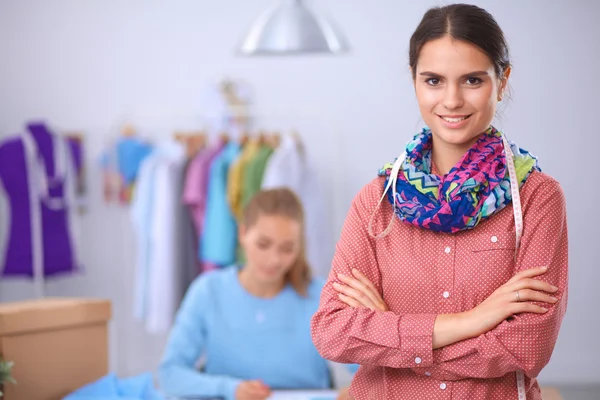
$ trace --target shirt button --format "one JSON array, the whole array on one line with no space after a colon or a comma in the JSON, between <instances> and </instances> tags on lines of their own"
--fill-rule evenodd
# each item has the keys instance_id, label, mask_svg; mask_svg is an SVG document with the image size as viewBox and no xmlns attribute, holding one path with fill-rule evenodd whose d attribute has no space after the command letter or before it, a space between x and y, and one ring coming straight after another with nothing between
<instances>
[{"instance_id":1,"label":"shirt button","mask_svg":"<svg viewBox=\"0 0 600 400\"><path fill-rule=\"evenodd\" d=\"M429 371L425 372L425 375L429 377L430 375L431 377L431 372L427 372Z\"/></svg>"},{"instance_id":2,"label":"shirt button","mask_svg":"<svg viewBox=\"0 0 600 400\"><path fill-rule=\"evenodd\" d=\"M450 247L446 247L444 251L445 251L446 254L449 254L451 252L451 248Z\"/></svg>"},{"instance_id":3,"label":"shirt button","mask_svg":"<svg viewBox=\"0 0 600 400\"><path fill-rule=\"evenodd\" d=\"M444 291L446 292L443 292L443 297L445 298L449 298L450 294L448 291Z\"/></svg>"},{"instance_id":4,"label":"shirt button","mask_svg":"<svg viewBox=\"0 0 600 400\"><path fill-rule=\"evenodd\" d=\"M494 243L498 242L498 240L497 236L492 236L491 239L492 242Z\"/></svg>"},{"instance_id":5,"label":"shirt button","mask_svg":"<svg viewBox=\"0 0 600 400\"><path fill-rule=\"evenodd\" d=\"M416 364L420 364L422 361L423 360L419 357L417 357L416 356L415 361Z\"/></svg>"},{"instance_id":6,"label":"shirt button","mask_svg":"<svg viewBox=\"0 0 600 400\"><path fill-rule=\"evenodd\" d=\"M443 390L445 390L447 387L446 383L441 383L440 385L440 389Z\"/></svg>"}]
</instances>

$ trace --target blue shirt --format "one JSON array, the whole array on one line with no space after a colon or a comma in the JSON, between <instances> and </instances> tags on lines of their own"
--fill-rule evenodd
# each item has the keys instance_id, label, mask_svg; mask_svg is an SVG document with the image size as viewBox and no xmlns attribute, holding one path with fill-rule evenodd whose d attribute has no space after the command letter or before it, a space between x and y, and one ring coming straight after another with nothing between
<instances>
[{"instance_id":1,"label":"blue shirt","mask_svg":"<svg viewBox=\"0 0 600 400\"><path fill-rule=\"evenodd\" d=\"M200 260L221 266L232 265L236 259L237 237L237 224L231 212L227 198L227 183L229 167L237 157L240 151L239 145L230 141L210 165L206 209L203 234L200 243Z\"/></svg>"},{"instance_id":2,"label":"blue shirt","mask_svg":"<svg viewBox=\"0 0 600 400\"><path fill-rule=\"evenodd\" d=\"M124 138L120 138L116 145L117 158L118 162L118 169L126 184L132 183L136 178L141 163L153 150L151 145L136 137L130 138L126 137Z\"/></svg>"},{"instance_id":3,"label":"blue shirt","mask_svg":"<svg viewBox=\"0 0 600 400\"><path fill-rule=\"evenodd\" d=\"M228 400L234 400L236 387L242 381L259 379L274 389L326 389L332 387L328 362L319 355L313 344L310 331L310 319L317 309L324 280L314 279L308 289L308 297L302 297L289 285L275 297L270 299L259 298L248 293L239 282L237 267L229 267L208 273L197 278L189 289L178 312L159 370L160 388L167 394L173 396L221 396ZM206 356L203 373L194 368L200 356Z\"/></svg>"}]
</instances>

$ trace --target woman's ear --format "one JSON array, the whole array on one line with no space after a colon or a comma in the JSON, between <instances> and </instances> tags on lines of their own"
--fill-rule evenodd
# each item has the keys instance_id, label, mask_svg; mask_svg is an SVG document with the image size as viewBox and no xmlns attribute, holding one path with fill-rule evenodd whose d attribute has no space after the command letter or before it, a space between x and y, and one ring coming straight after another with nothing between
<instances>
[{"instance_id":1,"label":"woman's ear","mask_svg":"<svg viewBox=\"0 0 600 400\"><path fill-rule=\"evenodd\" d=\"M243 243L247 232L246 226L241 223L238 226L238 241L241 243Z\"/></svg>"},{"instance_id":2,"label":"woman's ear","mask_svg":"<svg viewBox=\"0 0 600 400\"><path fill-rule=\"evenodd\" d=\"M501 101L507 89L508 81L509 78L512 70L510 66L508 66L505 70L501 78L498 93L498 101Z\"/></svg>"}]
</instances>

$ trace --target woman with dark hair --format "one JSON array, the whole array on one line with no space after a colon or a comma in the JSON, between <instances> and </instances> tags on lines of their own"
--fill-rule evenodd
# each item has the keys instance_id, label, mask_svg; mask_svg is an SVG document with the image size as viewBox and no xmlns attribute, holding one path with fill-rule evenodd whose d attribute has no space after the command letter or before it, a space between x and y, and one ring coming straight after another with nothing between
<instances>
[{"instance_id":1,"label":"woman with dark hair","mask_svg":"<svg viewBox=\"0 0 600 400\"><path fill-rule=\"evenodd\" d=\"M536 158L510 141L491 124L499 102L505 97L511 69L508 47L503 32L489 12L472 5L456 4L428 10L410 40L409 62L421 115L427 126L411 140L400 157L380 170L379 176L363 188L354 199L337 246L332 271L322 293L319 309L312 319L312 336L319 353L329 360L362 365L351 384L350 395L356 400L389 399L542 399L536 377L549 362L567 306L568 260L567 225L564 194L558 182L541 171Z\"/></svg>"}]
</instances>

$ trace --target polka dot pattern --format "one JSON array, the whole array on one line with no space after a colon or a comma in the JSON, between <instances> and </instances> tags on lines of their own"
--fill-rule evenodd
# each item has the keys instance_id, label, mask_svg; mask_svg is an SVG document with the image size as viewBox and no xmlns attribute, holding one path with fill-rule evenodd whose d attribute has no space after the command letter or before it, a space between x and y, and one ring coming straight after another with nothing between
<instances>
[{"instance_id":1,"label":"polka dot pattern","mask_svg":"<svg viewBox=\"0 0 600 400\"><path fill-rule=\"evenodd\" d=\"M396 219L390 234L377 240L370 237L367 231L369 218L375 211L373 229L375 236L383 231L392 217L391 205L385 202L375 210L383 189L383 178L377 178L363 188L353 201L337 246L329 279L322 292L319 310L313 315L311 330L314 343L322 356L333 361L361 364L349 391L355 400L392 399L412 400L461 399L518 399L516 371L524 371L526 400L541 400L541 393L536 377L550 359L567 305L568 245L565 198L559 183L543 173L534 172L521 189L521 199L524 215L523 238L515 261L516 236L512 205L472 230L453 234L441 234L412 227ZM474 308L518 271L548 265L549 271L538 278L559 287L559 302L553 305L543 304L550 310L545 314L521 314L479 337L463 341L432 351L432 336L435 319L438 314L458 313ZM348 275L356 267L373 282L390 308L390 312L383 312L352 308L339 301L333 286L339 272Z\"/></svg>"}]
</instances>

